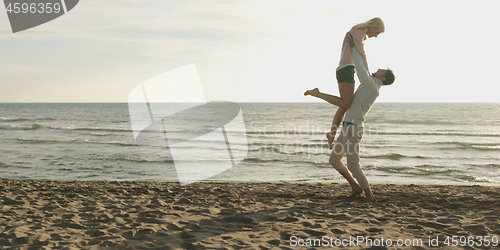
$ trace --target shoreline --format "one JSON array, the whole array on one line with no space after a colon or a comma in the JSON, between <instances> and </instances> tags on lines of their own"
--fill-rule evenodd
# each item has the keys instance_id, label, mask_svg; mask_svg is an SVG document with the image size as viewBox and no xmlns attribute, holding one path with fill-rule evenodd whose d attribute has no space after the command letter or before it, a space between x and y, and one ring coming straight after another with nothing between
<instances>
[{"instance_id":1,"label":"shoreline","mask_svg":"<svg viewBox=\"0 0 500 250\"><path fill-rule=\"evenodd\" d=\"M426 244L428 239L439 237L439 243L442 247L447 236L500 236L500 192L496 186L487 185L425 184L370 184L378 203L365 203L364 198L348 199L350 188L346 182L199 182L181 187L177 182L145 181L48 181L26 180L0 180L0 246L8 248L26 248L30 246L53 248L80 249L201 249L210 248L294 249L298 239L320 239L325 236L334 239L343 239L360 236L364 237L392 239L406 238L423 239Z\"/></svg>"}]
</instances>

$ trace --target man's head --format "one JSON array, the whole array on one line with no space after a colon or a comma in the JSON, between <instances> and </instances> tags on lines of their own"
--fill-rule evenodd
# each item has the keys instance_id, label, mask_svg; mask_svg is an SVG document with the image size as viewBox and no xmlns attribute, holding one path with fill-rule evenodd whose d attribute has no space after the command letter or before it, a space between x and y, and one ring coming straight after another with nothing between
<instances>
[{"instance_id":1,"label":"man's head","mask_svg":"<svg viewBox=\"0 0 500 250\"><path fill-rule=\"evenodd\" d=\"M372 76L382 81L383 85L390 85L394 82L395 78L393 71L390 69L378 69L378 71L374 73L372 73Z\"/></svg>"}]
</instances>

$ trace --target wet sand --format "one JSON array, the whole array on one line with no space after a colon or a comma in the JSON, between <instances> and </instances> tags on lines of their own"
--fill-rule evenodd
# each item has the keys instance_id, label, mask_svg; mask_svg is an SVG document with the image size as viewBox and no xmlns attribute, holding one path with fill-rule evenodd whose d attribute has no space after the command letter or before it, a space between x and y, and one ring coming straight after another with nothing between
<instances>
[{"instance_id":1,"label":"wet sand","mask_svg":"<svg viewBox=\"0 0 500 250\"><path fill-rule=\"evenodd\" d=\"M458 236L457 241L460 246L459 236L476 236L472 247L457 247L471 249L489 249L479 244L478 236L490 236L489 241L500 236L500 194L498 186L373 184L372 189L378 203L372 204L364 202L364 198L348 199L350 189L346 183L225 183L201 182L182 187L178 183L137 181L123 182L90 181L78 182L42 181L18 181L0 180L0 248L11 249L295 249L302 245L329 246L337 244L353 244L353 239L371 240L372 243L355 242L362 248L379 245L378 249L428 249L430 242L446 248L446 237ZM395 247L399 239L416 240L409 246ZM387 247L388 240L392 241L393 247ZM422 246L413 246L418 243L420 238Z\"/></svg>"}]
</instances>

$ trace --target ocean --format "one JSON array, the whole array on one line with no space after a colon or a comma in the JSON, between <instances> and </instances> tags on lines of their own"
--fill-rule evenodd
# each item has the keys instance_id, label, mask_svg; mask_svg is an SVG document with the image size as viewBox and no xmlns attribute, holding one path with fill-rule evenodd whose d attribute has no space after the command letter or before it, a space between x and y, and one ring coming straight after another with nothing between
<instances>
[{"instance_id":1,"label":"ocean","mask_svg":"<svg viewBox=\"0 0 500 250\"><path fill-rule=\"evenodd\" d=\"M171 151L165 147L135 142L127 103L28 103L24 104L4 103L0 105L0 179L73 180L141 180L178 181L177 175ZM500 103L375 103L368 115L361 145L361 165L370 183L500 184ZM342 180L341 176L328 164L330 152L326 143L325 133L329 130L336 107L326 103L240 103L247 137L247 145L231 145L233 150L249 150L244 159L233 167L205 181L249 181L324 182ZM194 144L190 148L194 154L203 151ZM228 150L215 144L213 150ZM204 157L196 157L197 161L204 161Z\"/></svg>"}]
</instances>

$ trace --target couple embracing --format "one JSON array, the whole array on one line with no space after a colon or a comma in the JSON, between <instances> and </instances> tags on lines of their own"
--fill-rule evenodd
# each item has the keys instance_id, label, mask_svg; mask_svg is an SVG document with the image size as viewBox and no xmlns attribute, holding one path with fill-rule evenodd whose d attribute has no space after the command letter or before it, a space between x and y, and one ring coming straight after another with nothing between
<instances>
[{"instance_id":1,"label":"couple embracing","mask_svg":"<svg viewBox=\"0 0 500 250\"><path fill-rule=\"evenodd\" d=\"M339 107L334 117L332 124L331 131L326 134L328 142L329 148L333 149L328 162L348 181L352 188L351 198L356 197L364 192L368 202L372 202L375 200L367 179L364 173L360 168L359 157L360 142L363 134L363 126L366 115L378 96L381 86L393 84L395 78L391 69L381 69L370 75L366 58L363 41L367 38L376 37L385 31L385 27L381 18L374 18L366 22L355 25L346 35L342 47L342 51L339 65L336 71L336 76L340 93L340 97L320 92L318 88L306 91L304 95L310 95L324 100ZM355 82L354 76L355 71L360 81L359 87L354 91ZM334 139L341 122L342 124L342 129L336 141ZM347 167L341 162L341 158L345 155L347 156Z\"/></svg>"}]
</instances>

